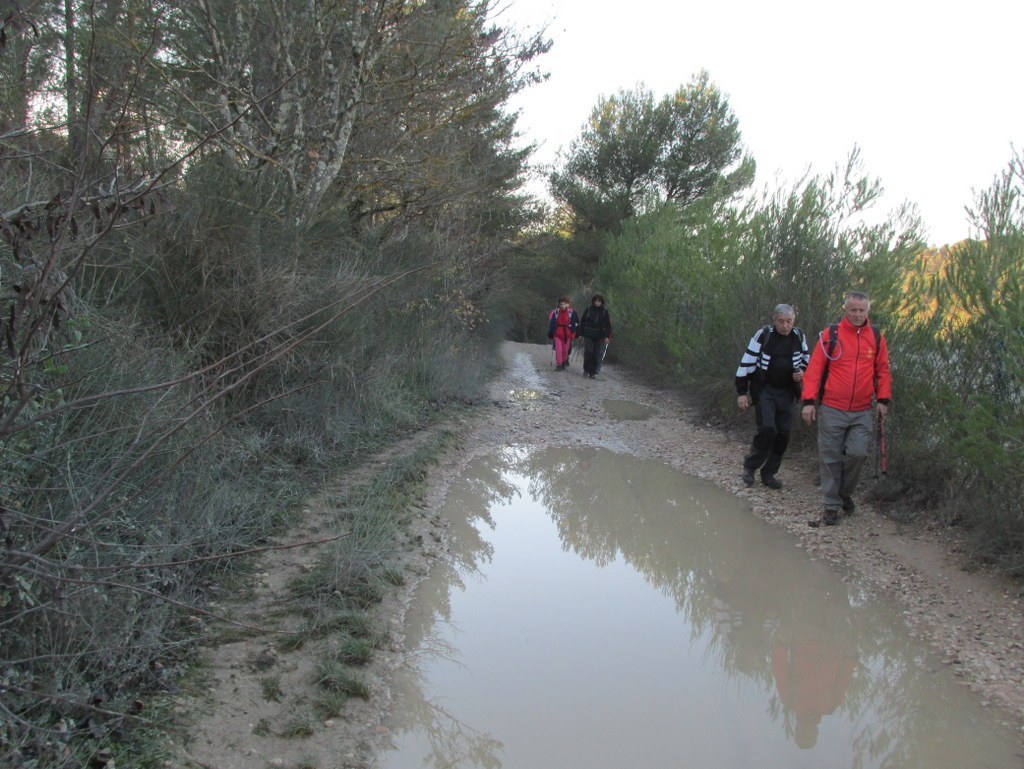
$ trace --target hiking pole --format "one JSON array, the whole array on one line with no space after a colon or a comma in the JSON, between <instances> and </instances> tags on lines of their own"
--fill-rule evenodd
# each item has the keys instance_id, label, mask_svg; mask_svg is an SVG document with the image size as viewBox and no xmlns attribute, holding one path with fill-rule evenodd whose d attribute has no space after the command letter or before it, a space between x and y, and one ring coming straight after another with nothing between
<instances>
[{"instance_id":1,"label":"hiking pole","mask_svg":"<svg viewBox=\"0 0 1024 769\"><path fill-rule=\"evenodd\" d=\"M880 414L877 421L877 440L876 463L876 478L885 479L887 474L887 442L884 427L884 417Z\"/></svg>"},{"instance_id":2,"label":"hiking pole","mask_svg":"<svg viewBox=\"0 0 1024 769\"><path fill-rule=\"evenodd\" d=\"M573 362L579 358L581 348L585 345L585 341L578 337L573 341L573 356L572 354Z\"/></svg>"},{"instance_id":3,"label":"hiking pole","mask_svg":"<svg viewBox=\"0 0 1024 769\"><path fill-rule=\"evenodd\" d=\"M595 374L600 372L603 368L603 366L607 352L609 341L607 340L603 340L594 342L601 345L600 354L596 361L595 368Z\"/></svg>"}]
</instances>

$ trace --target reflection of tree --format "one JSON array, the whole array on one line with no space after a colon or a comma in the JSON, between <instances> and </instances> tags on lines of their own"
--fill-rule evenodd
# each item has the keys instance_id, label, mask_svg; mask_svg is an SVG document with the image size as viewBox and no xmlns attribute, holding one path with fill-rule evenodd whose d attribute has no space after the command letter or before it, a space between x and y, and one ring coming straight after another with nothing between
<instances>
[{"instance_id":1,"label":"reflection of tree","mask_svg":"<svg viewBox=\"0 0 1024 769\"><path fill-rule=\"evenodd\" d=\"M405 694L395 702L394 713L397 723L402 725L401 731L415 730L424 736L430 749L428 754L422 757L422 766L449 769L453 767L471 767L483 769L499 769L503 765L497 755L503 748L502 743L490 735L475 729L461 721L445 708L423 696L422 687L418 685L420 674L414 670L405 671L411 680L399 682L399 689Z\"/></svg>"},{"instance_id":2,"label":"reflection of tree","mask_svg":"<svg viewBox=\"0 0 1024 769\"><path fill-rule=\"evenodd\" d=\"M478 571L478 563L489 562L493 554L491 545L484 540L478 527L478 522L490 529L495 528L490 509L499 504L507 504L522 492L510 477L510 472L518 460L519 454L515 449L507 448L489 455L486 462L477 462L471 471L450 486L445 504L449 522L450 556L456 566L467 572Z\"/></svg>"},{"instance_id":3,"label":"reflection of tree","mask_svg":"<svg viewBox=\"0 0 1024 769\"><path fill-rule=\"evenodd\" d=\"M464 477L450 486L445 504L448 523L449 557L433 565L431 576L417 587L414 605L407 615L405 625L405 648L418 650L413 659L417 662L430 657L455 660L456 655L437 630L438 623L451 621L451 594L453 589L462 589L464 576L479 573L481 564L491 561L494 548L481 535L482 528L495 528L490 509L499 504L507 504L522 492L508 476L516 457L514 450L505 450L488 457L488 461L476 464ZM425 695L422 685L422 674L416 664L396 675L392 688L402 694L394 702L393 719L399 725L393 733L417 732L423 735L430 748L429 754L423 758L423 766L445 767L470 766L485 769L499 769L501 762L496 756L502 748L501 742L461 721L445 708Z\"/></svg>"},{"instance_id":4,"label":"reflection of tree","mask_svg":"<svg viewBox=\"0 0 1024 769\"><path fill-rule=\"evenodd\" d=\"M665 467L599 449L553 449L515 456L506 467L529 478L529 493L546 505L565 547L602 566L621 556L655 587L672 598L697 635L706 635L709 649L726 673L746 677L772 688L772 648L776 644L778 673L786 670L781 655L791 656L791 644L801 644L791 674L810 676L799 683L791 677L783 686L787 694L769 701L769 711L792 739L810 744L810 728L798 722L795 706L842 715L853 724L854 769L866 765L886 767L975 765L977 756L991 753L992 725L954 703L961 694L948 677L931 675L926 661L907 642L907 628L870 597L852 592L835 572L794 552L794 547L766 525L734 511L735 498Z\"/></svg>"},{"instance_id":5,"label":"reflection of tree","mask_svg":"<svg viewBox=\"0 0 1024 769\"><path fill-rule=\"evenodd\" d=\"M405 647L416 650L411 667L397 672L390 688L398 694L394 701L392 718L397 725L394 735L408 732L422 734L429 747L429 754L424 756L422 766L433 766L439 769L460 766L470 766L485 769L499 769L502 763L496 756L503 746L497 739L461 721L445 708L427 697L422 686L423 676L418 664L426 658L440 658L456 661L457 654L437 630L437 624L451 620L451 590L462 586L462 577L454 562L435 564L431 576L417 586L414 605L407 615L405 625ZM480 560L489 559L491 554L488 546L474 548ZM463 539L462 557L473 551Z\"/></svg>"}]
</instances>

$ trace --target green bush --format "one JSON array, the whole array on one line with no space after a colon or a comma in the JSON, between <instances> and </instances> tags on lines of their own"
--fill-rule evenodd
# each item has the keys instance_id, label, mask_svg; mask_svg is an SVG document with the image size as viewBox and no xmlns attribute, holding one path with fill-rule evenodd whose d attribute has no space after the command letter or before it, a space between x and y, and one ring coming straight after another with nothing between
<instances>
[{"instance_id":1,"label":"green bush","mask_svg":"<svg viewBox=\"0 0 1024 769\"><path fill-rule=\"evenodd\" d=\"M818 331L837 317L845 291L862 287L873 296L873 317L883 319L898 299L890 294L919 243L916 220L902 209L881 224L867 225L861 217L880 192L877 183L863 176L856 151L846 165L826 177L811 177L738 211L709 197L682 209L672 206L630 221L619 236L611 238L596 280L604 289L617 320L616 355L624 361L659 371L700 394L709 408L730 407L732 398L720 398L753 331L769 321L772 308L781 301L796 307L798 323L813 341Z\"/></svg>"},{"instance_id":2,"label":"green bush","mask_svg":"<svg viewBox=\"0 0 1024 769\"><path fill-rule=\"evenodd\" d=\"M1024 187L1021 156L1017 156L989 190L980 193L973 216L981 237L950 247L937 273L910 286L917 299L894 334L893 344L904 395L900 396L896 427L901 449L894 459L901 476L929 494L944 522L964 524L972 533L978 555L1013 573L1024 573L1024 475L1021 471L1024 446L1024 279L1020 265L1024 263L1024 215L1020 203Z\"/></svg>"}]
</instances>

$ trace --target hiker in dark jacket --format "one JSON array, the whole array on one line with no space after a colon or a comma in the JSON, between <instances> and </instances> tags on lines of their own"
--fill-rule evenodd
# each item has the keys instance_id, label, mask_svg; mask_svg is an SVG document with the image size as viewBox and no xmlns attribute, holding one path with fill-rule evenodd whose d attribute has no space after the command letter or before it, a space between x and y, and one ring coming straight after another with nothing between
<instances>
[{"instance_id":1,"label":"hiker in dark jacket","mask_svg":"<svg viewBox=\"0 0 1024 769\"><path fill-rule=\"evenodd\" d=\"M754 483L754 472L760 470L761 483L773 489L780 489L783 483L775 477L788 444L804 372L810 358L804 333L794 326L795 312L789 304L779 304L774 308L771 324L759 329L750 340L736 372L737 405L742 410L755 406L756 430L750 452L744 459L742 479L749 486Z\"/></svg>"},{"instance_id":2,"label":"hiker in dark jacket","mask_svg":"<svg viewBox=\"0 0 1024 769\"><path fill-rule=\"evenodd\" d=\"M580 319L580 333L584 340L584 357L583 366L585 374L590 378L595 378L600 371L606 349L612 334L610 313L604 303L604 296L598 293L593 296L590 305L583 313Z\"/></svg>"}]
</instances>

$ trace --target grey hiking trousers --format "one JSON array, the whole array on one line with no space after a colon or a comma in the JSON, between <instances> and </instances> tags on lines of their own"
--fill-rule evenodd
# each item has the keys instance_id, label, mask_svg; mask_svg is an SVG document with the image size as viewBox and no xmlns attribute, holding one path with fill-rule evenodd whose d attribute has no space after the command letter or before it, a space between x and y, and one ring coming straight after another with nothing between
<instances>
[{"instance_id":1,"label":"grey hiking trousers","mask_svg":"<svg viewBox=\"0 0 1024 769\"><path fill-rule=\"evenodd\" d=\"M818 410L817 416L821 487L824 508L838 511L843 505L843 501L851 498L868 453L873 427L873 409L861 411L844 411L822 405Z\"/></svg>"}]
</instances>

